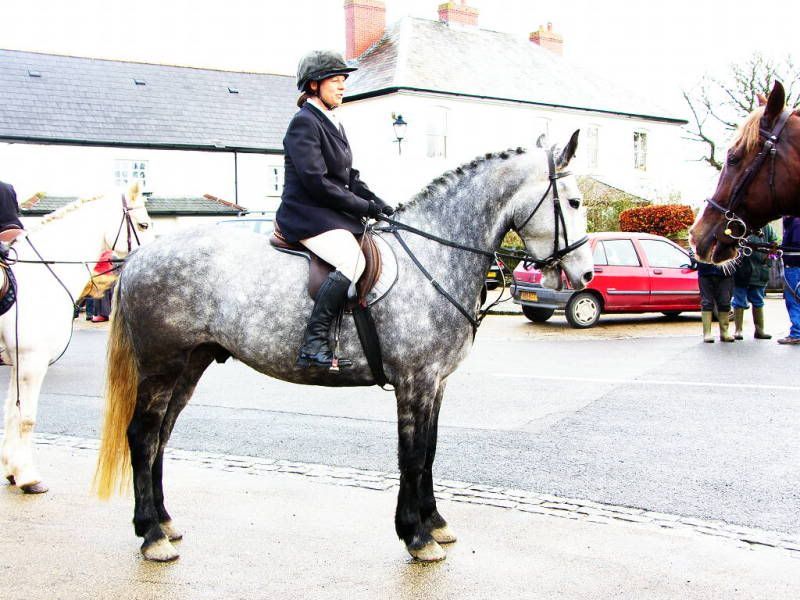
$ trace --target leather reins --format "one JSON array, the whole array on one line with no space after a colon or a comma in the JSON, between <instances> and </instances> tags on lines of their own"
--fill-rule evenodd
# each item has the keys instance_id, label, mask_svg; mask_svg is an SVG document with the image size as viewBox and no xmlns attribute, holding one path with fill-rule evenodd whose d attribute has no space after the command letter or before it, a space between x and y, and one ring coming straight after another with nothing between
<instances>
[{"instance_id":1,"label":"leather reins","mask_svg":"<svg viewBox=\"0 0 800 600\"><path fill-rule=\"evenodd\" d=\"M561 281L562 261L563 257L588 242L589 238L586 236L570 244L568 240L565 219L560 203L557 180L571 174L567 172L556 172L555 163L552 150L547 150L549 177L549 185L533 209L519 227L513 222L513 229L519 234L540 208L552 189L555 224L553 250L549 256L540 259L531 254L526 247L524 252L509 252L489 251L448 240L405 224L385 216L378 216L379 220L389 223L389 227L373 228L377 230L392 233L417 267L439 293L443 295L472 325L473 337L482 321L488 312L488 307L477 318L435 280L409 247L400 234L401 230L429 239L443 245L476 254L491 257L497 261L498 257L522 260L526 266L534 265L538 268L555 267L559 269L559 281ZM560 248L560 239L559 226L563 229L564 246Z\"/></svg>"}]
</instances>

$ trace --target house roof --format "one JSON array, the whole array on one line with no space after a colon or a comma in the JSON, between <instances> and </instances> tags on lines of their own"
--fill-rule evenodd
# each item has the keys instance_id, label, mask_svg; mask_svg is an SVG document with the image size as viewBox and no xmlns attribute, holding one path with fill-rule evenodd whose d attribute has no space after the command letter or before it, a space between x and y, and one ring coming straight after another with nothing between
<instances>
[{"instance_id":1,"label":"house roof","mask_svg":"<svg viewBox=\"0 0 800 600\"><path fill-rule=\"evenodd\" d=\"M247 209L239 205L208 194L200 197L183 197L179 198L149 197L146 202L148 213L152 216L235 216ZM22 216L42 216L50 213L76 200L76 197L53 196L45 195L35 195L20 204L20 208Z\"/></svg>"},{"instance_id":2,"label":"house roof","mask_svg":"<svg viewBox=\"0 0 800 600\"><path fill-rule=\"evenodd\" d=\"M348 79L348 101L405 90L427 91L451 95L506 100L555 107L637 117L680 124L687 123L685 119L663 108L653 99L628 88L623 88L571 63L534 43L511 34L469 27L453 27L441 22L406 16L388 29L383 37L358 59L358 69Z\"/></svg>"},{"instance_id":3,"label":"house roof","mask_svg":"<svg viewBox=\"0 0 800 600\"><path fill-rule=\"evenodd\" d=\"M217 150L268 153L283 153L282 140L287 126L296 109L295 102L297 94L294 78L289 76L225 71L54 55L0 49L0 141L15 141L88 145L145 147L171 149Z\"/></svg>"}]
</instances>

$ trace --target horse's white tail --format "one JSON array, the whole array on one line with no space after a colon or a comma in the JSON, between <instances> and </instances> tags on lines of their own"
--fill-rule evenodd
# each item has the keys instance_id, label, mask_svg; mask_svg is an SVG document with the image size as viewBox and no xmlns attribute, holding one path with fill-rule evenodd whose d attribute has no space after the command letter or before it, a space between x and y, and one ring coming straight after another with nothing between
<instances>
[{"instance_id":1,"label":"horse's white tail","mask_svg":"<svg viewBox=\"0 0 800 600\"><path fill-rule=\"evenodd\" d=\"M129 489L131 477L130 454L126 432L134 412L138 385L138 367L119 300L119 284L115 290L107 355L107 365L105 395L105 412L100 449L93 484L95 491L100 498L107 499L117 490L122 493Z\"/></svg>"}]
</instances>

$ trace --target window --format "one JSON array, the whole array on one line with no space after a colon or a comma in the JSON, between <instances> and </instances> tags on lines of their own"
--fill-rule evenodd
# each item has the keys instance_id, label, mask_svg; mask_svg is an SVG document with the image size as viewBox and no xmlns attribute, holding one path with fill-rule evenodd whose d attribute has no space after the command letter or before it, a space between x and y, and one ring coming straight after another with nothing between
<instances>
[{"instance_id":1,"label":"window","mask_svg":"<svg viewBox=\"0 0 800 600\"><path fill-rule=\"evenodd\" d=\"M428 119L426 131L427 145L426 156L430 158L447 158L447 108L443 107L434 107L428 115Z\"/></svg>"},{"instance_id":2,"label":"window","mask_svg":"<svg viewBox=\"0 0 800 600\"><path fill-rule=\"evenodd\" d=\"M114 160L114 181L116 186L123 187L137 180L143 189L147 187L148 161L124 159L120 160Z\"/></svg>"},{"instance_id":3,"label":"window","mask_svg":"<svg viewBox=\"0 0 800 600\"><path fill-rule=\"evenodd\" d=\"M278 196L282 194L282 192L284 181L284 171L283 167L272 167L270 170L271 176L271 180L269 188L270 190L270 195L274 195Z\"/></svg>"},{"instance_id":4,"label":"window","mask_svg":"<svg viewBox=\"0 0 800 600\"><path fill-rule=\"evenodd\" d=\"M640 266L640 262L633 244L630 240L622 239L620 240L607 240L598 242L597 246L603 246L604 262L598 262L598 251L596 247L594 255L596 265L621 266Z\"/></svg>"},{"instance_id":5,"label":"window","mask_svg":"<svg viewBox=\"0 0 800 600\"><path fill-rule=\"evenodd\" d=\"M599 165L599 128L596 126L589 126L586 131L587 141L587 167L590 169L596 169Z\"/></svg>"},{"instance_id":6,"label":"window","mask_svg":"<svg viewBox=\"0 0 800 600\"><path fill-rule=\"evenodd\" d=\"M647 170L647 133L642 131L635 131L633 139L634 145L634 168L638 170L645 171Z\"/></svg>"},{"instance_id":7,"label":"window","mask_svg":"<svg viewBox=\"0 0 800 600\"><path fill-rule=\"evenodd\" d=\"M688 268L691 262L689 256L681 250L666 242L657 240L640 240L640 243L646 254L651 267L660 268Z\"/></svg>"}]
</instances>

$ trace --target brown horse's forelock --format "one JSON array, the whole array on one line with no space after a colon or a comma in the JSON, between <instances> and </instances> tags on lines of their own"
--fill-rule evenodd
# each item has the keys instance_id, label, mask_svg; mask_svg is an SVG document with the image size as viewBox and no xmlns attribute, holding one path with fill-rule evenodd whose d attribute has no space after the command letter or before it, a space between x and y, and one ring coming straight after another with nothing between
<instances>
[{"instance_id":1,"label":"brown horse's forelock","mask_svg":"<svg viewBox=\"0 0 800 600\"><path fill-rule=\"evenodd\" d=\"M733 143L732 147L736 153L748 154L754 151L758 147L760 140L760 122L764 112L764 107L759 107L751 113L739 128L736 138Z\"/></svg>"}]
</instances>

